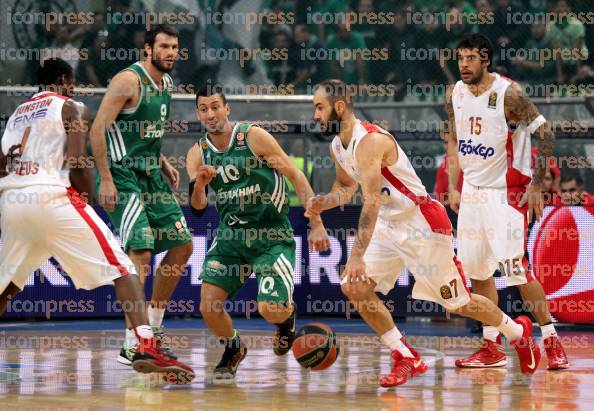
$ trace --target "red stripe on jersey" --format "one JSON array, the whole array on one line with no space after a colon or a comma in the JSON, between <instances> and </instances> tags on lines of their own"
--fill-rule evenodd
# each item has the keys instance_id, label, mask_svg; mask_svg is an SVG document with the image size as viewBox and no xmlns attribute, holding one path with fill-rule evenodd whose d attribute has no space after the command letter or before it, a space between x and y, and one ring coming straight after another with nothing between
<instances>
[{"instance_id":1,"label":"red stripe on jersey","mask_svg":"<svg viewBox=\"0 0 594 411\"><path fill-rule=\"evenodd\" d=\"M361 124L365 130L369 133L376 132L384 134L383 133L375 124L374 124L366 122L361 122Z\"/></svg>"},{"instance_id":2,"label":"red stripe on jersey","mask_svg":"<svg viewBox=\"0 0 594 411\"><path fill-rule=\"evenodd\" d=\"M462 266L460 262L457 258L458 257L454 256L453 259L455 265L460 276L465 289L469 296L473 296L472 295L467 285L466 279Z\"/></svg>"},{"instance_id":3,"label":"red stripe on jersey","mask_svg":"<svg viewBox=\"0 0 594 411\"><path fill-rule=\"evenodd\" d=\"M78 192L72 187L67 187L67 193L71 203L79 214L89 226L93 232L109 264L116 267L123 276L129 274L127 270L121 265L104 235L99 228L90 215L86 212L85 208L87 204L85 200L81 198Z\"/></svg>"},{"instance_id":4,"label":"red stripe on jersey","mask_svg":"<svg viewBox=\"0 0 594 411\"><path fill-rule=\"evenodd\" d=\"M28 102L33 101L49 97L56 97L60 98L64 100L68 100L70 98L56 93L50 92L36 96L26 101Z\"/></svg>"},{"instance_id":5,"label":"red stripe on jersey","mask_svg":"<svg viewBox=\"0 0 594 411\"><path fill-rule=\"evenodd\" d=\"M433 232L450 236L452 233L452 226L446 211L444 207L439 203L426 196L417 196L396 177L387 167L382 167L382 176L396 188L400 192L412 201L414 204L419 206L421 212L430 226Z\"/></svg>"}]
</instances>

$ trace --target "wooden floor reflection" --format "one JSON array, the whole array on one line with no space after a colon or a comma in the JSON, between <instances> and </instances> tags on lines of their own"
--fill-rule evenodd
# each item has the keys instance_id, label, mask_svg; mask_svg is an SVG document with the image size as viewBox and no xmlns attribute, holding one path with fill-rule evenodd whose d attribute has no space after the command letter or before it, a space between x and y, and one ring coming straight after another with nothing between
<instances>
[{"instance_id":1,"label":"wooden floor reflection","mask_svg":"<svg viewBox=\"0 0 594 411\"><path fill-rule=\"evenodd\" d=\"M502 369L462 370L454 366L454 359L474 351L470 347L437 337L410 337L430 367L428 372L395 389L383 389L377 386L377 376L390 370L389 352L369 335L341 335L341 355L331 368L323 372L309 372L300 368L292 356L278 357L272 355L270 334L246 331L241 333L249 348L248 356L239 369L236 381L232 384L212 384L210 374L222 350L203 330L169 330L176 353L194 368L198 376L190 386L166 386L156 378L137 374L131 369L116 362L122 333L96 331L74 332L11 332L9 327L2 335L0 354L0 409L125 409L134 410L157 409L281 409L304 408L320 409L453 410L594 410L594 333L567 333L563 335L572 364L569 370L552 372L545 369L546 357L534 377L527 377L520 374L514 351L508 349L508 366Z\"/></svg>"}]
</instances>

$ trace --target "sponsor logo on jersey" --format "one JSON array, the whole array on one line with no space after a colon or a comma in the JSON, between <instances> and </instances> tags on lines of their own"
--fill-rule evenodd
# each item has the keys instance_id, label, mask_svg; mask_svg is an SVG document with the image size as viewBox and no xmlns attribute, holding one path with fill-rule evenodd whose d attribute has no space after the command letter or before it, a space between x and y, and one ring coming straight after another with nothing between
<instances>
[{"instance_id":1,"label":"sponsor logo on jersey","mask_svg":"<svg viewBox=\"0 0 594 411\"><path fill-rule=\"evenodd\" d=\"M492 147L486 146L481 143L473 144L473 140L472 139L468 140L459 140L459 145L458 150L463 156L470 155L476 155L482 157L486 160L487 158L492 157L495 153L495 149Z\"/></svg>"},{"instance_id":2,"label":"sponsor logo on jersey","mask_svg":"<svg viewBox=\"0 0 594 411\"><path fill-rule=\"evenodd\" d=\"M497 93L493 91L489 96L488 103L488 108L491 109L496 109L497 97L498 97Z\"/></svg>"},{"instance_id":3,"label":"sponsor logo on jersey","mask_svg":"<svg viewBox=\"0 0 594 411\"><path fill-rule=\"evenodd\" d=\"M15 126L19 124L20 123L27 123L31 122L35 120L41 119L46 117L48 110L47 108L39 110L33 112L29 114L25 114L15 117L13 121Z\"/></svg>"}]
</instances>

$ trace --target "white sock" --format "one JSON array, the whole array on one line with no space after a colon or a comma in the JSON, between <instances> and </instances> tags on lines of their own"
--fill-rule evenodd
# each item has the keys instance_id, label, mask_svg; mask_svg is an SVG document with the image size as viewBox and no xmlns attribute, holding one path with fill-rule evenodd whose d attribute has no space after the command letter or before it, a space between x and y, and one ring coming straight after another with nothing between
<instances>
[{"instance_id":1,"label":"white sock","mask_svg":"<svg viewBox=\"0 0 594 411\"><path fill-rule=\"evenodd\" d=\"M540 326L542 334L542 338L545 339L553 336L557 336L557 334L554 326L551 322L550 324Z\"/></svg>"},{"instance_id":2,"label":"white sock","mask_svg":"<svg viewBox=\"0 0 594 411\"><path fill-rule=\"evenodd\" d=\"M400 331L395 326L393 329L387 332L381 336L382 341L392 350L396 350L400 352L404 357L413 358L415 357L408 347L404 343Z\"/></svg>"},{"instance_id":3,"label":"white sock","mask_svg":"<svg viewBox=\"0 0 594 411\"><path fill-rule=\"evenodd\" d=\"M142 325L135 328L135 333L138 337L139 338L150 340L154 337L151 326L147 325Z\"/></svg>"},{"instance_id":4,"label":"white sock","mask_svg":"<svg viewBox=\"0 0 594 411\"><path fill-rule=\"evenodd\" d=\"M147 310L147 312L149 323L152 327L160 327L162 324L164 316L165 311L164 307L163 309L153 307L150 303Z\"/></svg>"},{"instance_id":5,"label":"white sock","mask_svg":"<svg viewBox=\"0 0 594 411\"><path fill-rule=\"evenodd\" d=\"M483 338L486 340L493 341L491 342L496 342L498 335L499 337L499 332L496 327L492 326L483 326Z\"/></svg>"},{"instance_id":6,"label":"white sock","mask_svg":"<svg viewBox=\"0 0 594 411\"><path fill-rule=\"evenodd\" d=\"M133 329L126 329L125 335L125 339L124 344L129 347L135 347L138 342L138 341Z\"/></svg>"},{"instance_id":7,"label":"white sock","mask_svg":"<svg viewBox=\"0 0 594 411\"><path fill-rule=\"evenodd\" d=\"M509 341L514 340L522 337L523 329L522 325L517 323L504 313L503 315L502 322L496 327Z\"/></svg>"}]
</instances>

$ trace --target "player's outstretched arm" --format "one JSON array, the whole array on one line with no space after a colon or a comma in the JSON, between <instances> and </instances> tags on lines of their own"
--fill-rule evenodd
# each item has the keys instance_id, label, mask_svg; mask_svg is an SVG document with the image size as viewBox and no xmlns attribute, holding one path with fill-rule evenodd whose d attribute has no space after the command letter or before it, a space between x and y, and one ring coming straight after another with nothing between
<instances>
[{"instance_id":1,"label":"player's outstretched arm","mask_svg":"<svg viewBox=\"0 0 594 411\"><path fill-rule=\"evenodd\" d=\"M343 274L347 284L359 281L369 281L366 272L363 258L372 237L378 217L381 204L381 196L382 176L381 171L382 159L387 151L394 147L391 137L378 133L371 133L360 142L355 154L361 174L361 185L363 196L363 204L360 216L356 239Z\"/></svg>"},{"instance_id":2,"label":"player's outstretched arm","mask_svg":"<svg viewBox=\"0 0 594 411\"><path fill-rule=\"evenodd\" d=\"M92 199L93 182L87 152L87 147L89 128L89 116L87 107L82 103L69 99L63 104L62 111L62 119L67 135L66 164L70 171L70 178L72 187L78 191L80 195L90 202Z\"/></svg>"},{"instance_id":3,"label":"player's outstretched arm","mask_svg":"<svg viewBox=\"0 0 594 411\"><path fill-rule=\"evenodd\" d=\"M333 208L341 206L350 202L352 197L358 188L357 182L351 178L338 162L337 162L331 146L330 145L329 153L335 164L336 176L330 192L324 195L319 195L314 197L308 202L306 210L306 215L314 215Z\"/></svg>"},{"instance_id":4,"label":"player's outstretched arm","mask_svg":"<svg viewBox=\"0 0 594 411\"><path fill-rule=\"evenodd\" d=\"M92 126L91 131L91 143L96 167L101 179L99 194L99 204L108 211L112 211L115 206L117 193L109 167L107 156L107 150L105 138L106 129L112 125L120 112L125 106L127 102L132 100L135 96L140 94L138 77L132 71L126 70L114 76L109 85L106 93L102 101Z\"/></svg>"},{"instance_id":5,"label":"player's outstretched arm","mask_svg":"<svg viewBox=\"0 0 594 411\"><path fill-rule=\"evenodd\" d=\"M458 146L455 122L455 117L452 98L453 86L448 86L445 99L445 108L448 118L444 126L444 135L447 140L447 162L449 202L451 209L457 213L459 209L461 199L461 195L458 189L458 185L460 173L460 169L458 155Z\"/></svg>"},{"instance_id":6,"label":"player's outstretched arm","mask_svg":"<svg viewBox=\"0 0 594 411\"><path fill-rule=\"evenodd\" d=\"M186 168L190 181L189 191L190 199L190 205L193 213L199 216L203 214L208 204L207 187L209 183L216 175L216 170L213 166L203 165L199 145L196 142L188 151L186 159Z\"/></svg>"},{"instance_id":7,"label":"player's outstretched arm","mask_svg":"<svg viewBox=\"0 0 594 411\"><path fill-rule=\"evenodd\" d=\"M302 171L298 169L294 163L281 147L273 136L262 128L254 126L250 128L248 136L250 146L256 155L263 158L267 161L269 166L277 170L284 176L288 178L293 185L300 201L305 209L308 202L314 195L313 191L307 179ZM329 243L328 237L321 219L319 215L313 215L308 217L310 222L311 229L309 236L309 243L310 247L318 251L324 251L328 249Z\"/></svg>"},{"instance_id":8,"label":"player's outstretched arm","mask_svg":"<svg viewBox=\"0 0 594 411\"><path fill-rule=\"evenodd\" d=\"M530 134L539 141L536 165L533 173L532 182L520 202L520 207L528 203L528 219L531 220L533 214L539 221L542 216L544 205L542 193L542 186L552 153L555 142L555 135L551 124L540 114L535 106L524 92L520 85L515 83L506 89L504 104L506 119L519 123L525 123Z\"/></svg>"}]
</instances>

